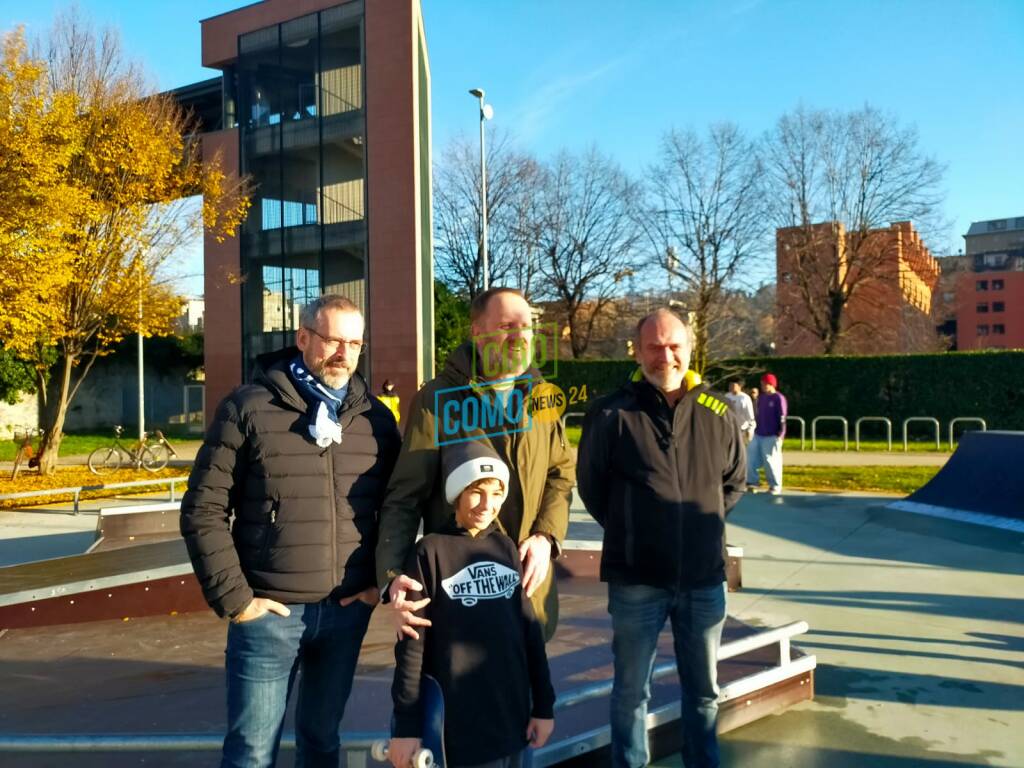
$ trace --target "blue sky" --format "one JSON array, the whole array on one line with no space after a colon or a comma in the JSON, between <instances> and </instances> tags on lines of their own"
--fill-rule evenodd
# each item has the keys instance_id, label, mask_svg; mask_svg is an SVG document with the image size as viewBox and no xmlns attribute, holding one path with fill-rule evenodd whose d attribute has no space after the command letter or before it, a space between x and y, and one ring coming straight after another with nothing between
<instances>
[{"instance_id":1,"label":"blue sky","mask_svg":"<svg viewBox=\"0 0 1024 768\"><path fill-rule=\"evenodd\" d=\"M422 0L431 62L435 154L456 134L476 135L477 110L467 88L484 87L496 111L495 124L511 130L523 147L543 157L562 149L581 150L593 145L616 158L628 172L639 173L653 159L661 134L672 126L703 128L714 121L729 120L758 135L794 106L847 109L869 103L918 128L923 149L948 165L946 215L955 223L949 241L932 244L937 254L956 252L971 220L1024 215L1024 0L706 0L635 0ZM199 20L247 4L228 0L159 2L79 0L79 6L97 21L119 26L128 52L140 60L161 87L173 87L217 75L199 66ZM64 2L0 0L0 20L5 28L24 22L30 33L44 29Z\"/></svg>"}]
</instances>

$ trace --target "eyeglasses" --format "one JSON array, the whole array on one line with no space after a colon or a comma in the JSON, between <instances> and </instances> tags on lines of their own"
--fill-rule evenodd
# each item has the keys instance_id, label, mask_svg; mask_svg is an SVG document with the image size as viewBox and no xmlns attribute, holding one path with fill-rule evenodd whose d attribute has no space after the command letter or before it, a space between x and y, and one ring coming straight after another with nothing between
<instances>
[{"instance_id":1,"label":"eyeglasses","mask_svg":"<svg viewBox=\"0 0 1024 768\"><path fill-rule=\"evenodd\" d=\"M337 352L339 348L343 346L348 350L357 354L361 354L366 350L367 346L362 340L348 340L340 338L336 338L323 335L311 327L303 326L308 331L312 333L321 339L326 350L331 354Z\"/></svg>"}]
</instances>

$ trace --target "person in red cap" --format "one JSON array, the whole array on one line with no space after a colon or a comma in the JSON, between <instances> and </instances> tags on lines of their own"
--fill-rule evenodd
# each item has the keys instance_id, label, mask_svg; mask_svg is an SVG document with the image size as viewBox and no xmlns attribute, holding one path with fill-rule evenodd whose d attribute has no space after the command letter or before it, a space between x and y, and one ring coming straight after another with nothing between
<instances>
[{"instance_id":1,"label":"person in red cap","mask_svg":"<svg viewBox=\"0 0 1024 768\"><path fill-rule=\"evenodd\" d=\"M771 373L765 373L761 379L762 392L758 398L755 435L748 447L747 476L748 490L755 493L759 484L758 468L764 466L770 492L774 495L778 495L782 492L783 476L783 462L782 451L788 408L786 397L777 391L777 377Z\"/></svg>"}]
</instances>

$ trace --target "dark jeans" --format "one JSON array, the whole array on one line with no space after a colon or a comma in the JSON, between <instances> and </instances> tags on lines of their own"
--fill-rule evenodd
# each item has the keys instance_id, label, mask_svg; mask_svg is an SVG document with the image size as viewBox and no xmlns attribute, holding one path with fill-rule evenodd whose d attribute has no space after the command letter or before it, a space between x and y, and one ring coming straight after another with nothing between
<instances>
[{"instance_id":1,"label":"dark jeans","mask_svg":"<svg viewBox=\"0 0 1024 768\"><path fill-rule=\"evenodd\" d=\"M292 613L285 618L271 612L251 621L229 625L226 652L228 729L223 748L222 768L261 768L275 765L286 707L297 672L301 669L296 716L296 767L338 766L340 749L339 726L351 688L360 648L373 608L358 600L344 608L331 599L316 603L288 605Z\"/></svg>"},{"instance_id":2,"label":"dark jeans","mask_svg":"<svg viewBox=\"0 0 1024 768\"><path fill-rule=\"evenodd\" d=\"M613 628L614 677L611 707L612 764L617 768L639 768L649 761L646 722L651 677L656 655L658 636L668 619L671 624L682 694L681 719L683 734L683 763L686 768L718 768L719 756L716 729L718 708L717 655L726 614L725 583L707 588L678 591L647 586L609 583L609 606Z\"/></svg>"}]
</instances>

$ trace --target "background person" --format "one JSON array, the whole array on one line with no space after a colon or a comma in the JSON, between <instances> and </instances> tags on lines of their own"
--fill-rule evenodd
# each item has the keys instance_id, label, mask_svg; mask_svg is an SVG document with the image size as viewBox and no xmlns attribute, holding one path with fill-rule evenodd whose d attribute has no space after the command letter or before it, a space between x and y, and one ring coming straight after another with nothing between
<instances>
[{"instance_id":1,"label":"background person","mask_svg":"<svg viewBox=\"0 0 1024 768\"><path fill-rule=\"evenodd\" d=\"M613 628L614 683L611 699L611 765L634 768L648 764L646 714L658 637L667 619L671 623L680 682L684 765L688 768L711 768L720 764L716 730L718 706L717 655L726 614L725 579L725 516L744 493L745 457L742 434L728 406L688 368L693 345L692 329L671 311L663 308L645 317L637 326L635 350L644 377L593 403L584 422L578 457L578 487L588 511L604 529L600 576L608 585L608 606Z\"/></svg>"},{"instance_id":2,"label":"background person","mask_svg":"<svg viewBox=\"0 0 1024 768\"><path fill-rule=\"evenodd\" d=\"M754 438L748 447L747 478L748 490L756 491L759 484L758 470L764 465L766 477L770 492L774 495L778 495L782 492L783 482L783 461L782 448L785 435L788 406L785 396L776 391L777 379L773 373L766 373L761 379L763 392L758 399L755 432Z\"/></svg>"},{"instance_id":3,"label":"background person","mask_svg":"<svg viewBox=\"0 0 1024 768\"><path fill-rule=\"evenodd\" d=\"M205 598L218 615L229 619L226 654L228 724L221 765L251 768L275 764L284 716L296 670L301 671L296 712L296 766L338 766L339 726L352 683L361 643L377 598L374 563L378 511L401 441L392 414L371 394L357 369L365 323L356 305L341 296L326 295L302 309L295 346L259 357L253 383L237 388L221 402L196 459L181 506L181 530Z\"/></svg>"},{"instance_id":4,"label":"background person","mask_svg":"<svg viewBox=\"0 0 1024 768\"><path fill-rule=\"evenodd\" d=\"M729 392L725 395L725 399L729 404L739 424L746 443L750 443L753 438L756 425L754 407L751 397L743 392L741 384L737 379L729 383Z\"/></svg>"},{"instance_id":5,"label":"background person","mask_svg":"<svg viewBox=\"0 0 1024 768\"><path fill-rule=\"evenodd\" d=\"M380 401L389 409L395 418L396 424L400 422L400 399L394 386L390 379L386 379L382 386L382 391L379 397Z\"/></svg>"}]
</instances>

